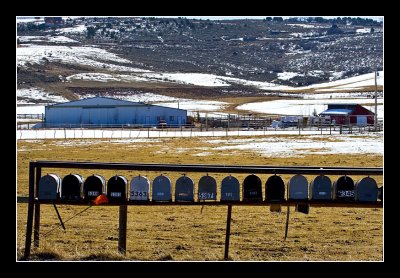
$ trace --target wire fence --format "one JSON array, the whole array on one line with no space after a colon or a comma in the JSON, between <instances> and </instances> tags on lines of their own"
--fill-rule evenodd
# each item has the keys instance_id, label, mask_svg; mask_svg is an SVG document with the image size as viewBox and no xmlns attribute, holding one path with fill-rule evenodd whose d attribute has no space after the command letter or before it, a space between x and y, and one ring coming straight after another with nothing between
<instances>
[{"instance_id":1,"label":"wire fence","mask_svg":"<svg viewBox=\"0 0 400 278\"><path fill-rule=\"evenodd\" d=\"M375 131L373 126L363 126L343 125L339 126L327 125L319 126L297 127L277 128L268 127L256 128L238 128L192 127L177 127L159 128L153 127L131 128L117 127L109 128L84 128L63 128L41 129L18 129L16 134L18 140L29 139L80 139L89 138L98 139L117 138L121 139L150 138L177 137L215 137L271 135L323 135L346 134L362 134ZM376 131L381 131L379 127Z\"/></svg>"}]
</instances>

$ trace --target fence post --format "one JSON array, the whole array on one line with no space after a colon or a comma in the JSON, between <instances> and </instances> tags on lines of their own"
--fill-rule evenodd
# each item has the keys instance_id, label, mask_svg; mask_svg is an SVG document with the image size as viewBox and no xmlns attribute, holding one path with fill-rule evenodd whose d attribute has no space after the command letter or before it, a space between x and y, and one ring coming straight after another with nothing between
<instances>
[{"instance_id":1,"label":"fence post","mask_svg":"<svg viewBox=\"0 0 400 278\"><path fill-rule=\"evenodd\" d=\"M127 221L127 205L121 205L119 208L119 229L118 248L118 252L125 255L126 253L126 241Z\"/></svg>"},{"instance_id":2,"label":"fence post","mask_svg":"<svg viewBox=\"0 0 400 278\"><path fill-rule=\"evenodd\" d=\"M300 134L300 119L298 119L298 124L299 136Z\"/></svg>"},{"instance_id":3,"label":"fence post","mask_svg":"<svg viewBox=\"0 0 400 278\"><path fill-rule=\"evenodd\" d=\"M39 247L40 237L40 204L38 203L35 204L34 221L34 245L35 247ZM36 169L36 194L38 194L39 186L39 181L41 177L41 169L42 168L38 167Z\"/></svg>"},{"instance_id":4,"label":"fence post","mask_svg":"<svg viewBox=\"0 0 400 278\"><path fill-rule=\"evenodd\" d=\"M232 209L232 205L228 205L227 219L226 234L225 245L224 260L228 260L229 256L229 247L230 233L231 215Z\"/></svg>"},{"instance_id":5,"label":"fence post","mask_svg":"<svg viewBox=\"0 0 400 278\"><path fill-rule=\"evenodd\" d=\"M33 162L29 162L29 199L28 208L27 221L26 236L25 243L24 258L25 260L29 258L30 254L31 247L32 231L33 220L34 206L34 182L35 176L34 169L35 171L35 166Z\"/></svg>"}]
</instances>

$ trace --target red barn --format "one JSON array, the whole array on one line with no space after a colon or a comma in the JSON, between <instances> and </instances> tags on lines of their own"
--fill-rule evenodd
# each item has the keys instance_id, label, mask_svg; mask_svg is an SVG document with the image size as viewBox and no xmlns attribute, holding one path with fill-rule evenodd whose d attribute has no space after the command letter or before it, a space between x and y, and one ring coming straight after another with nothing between
<instances>
[{"instance_id":1,"label":"red barn","mask_svg":"<svg viewBox=\"0 0 400 278\"><path fill-rule=\"evenodd\" d=\"M331 122L335 122L335 124L351 124L361 126L370 125L374 125L375 114L369 110L358 104L328 104L328 109L320 113L319 116L330 116Z\"/></svg>"}]
</instances>

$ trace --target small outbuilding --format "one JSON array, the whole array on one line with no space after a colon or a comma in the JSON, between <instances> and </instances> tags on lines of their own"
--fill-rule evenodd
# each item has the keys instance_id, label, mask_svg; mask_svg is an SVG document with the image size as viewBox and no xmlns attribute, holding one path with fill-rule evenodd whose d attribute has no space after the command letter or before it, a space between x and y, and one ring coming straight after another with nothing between
<instances>
[{"instance_id":1,"label":"small outbuilding","mask_svg":"<svg viewBox=\"0 0 400 278\"><path fill-rule=\"evenodd\" d=\"M360 126L373 125L374 121L375 113L369 110L358 104L328 104L328 109L320 113L319 116L324 117L330 116L330 122L340 125L351 124Z\"/></svg>"}]
</instances>

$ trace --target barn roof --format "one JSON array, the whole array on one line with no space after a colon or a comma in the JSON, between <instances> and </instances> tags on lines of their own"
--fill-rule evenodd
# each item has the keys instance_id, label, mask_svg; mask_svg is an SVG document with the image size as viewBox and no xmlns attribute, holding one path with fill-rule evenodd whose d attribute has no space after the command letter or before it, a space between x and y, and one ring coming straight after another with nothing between
<instances>
[{"instance_id":1,"label":"barn roof","mask_svg":"<svg viewBox=\"0 0 400 278\"><path fill-rule=\"evenodd\" d=\"M134 102L130 101L122 100L106 97L91 97L93 98L88 98L75 101L68 102L55 104L51 106L61 107L76 106L93 106L100 105L98 106L107 105L128 106L137 106L146 105L145 103L141 102Z\"/></svg>"}]
</instances>

